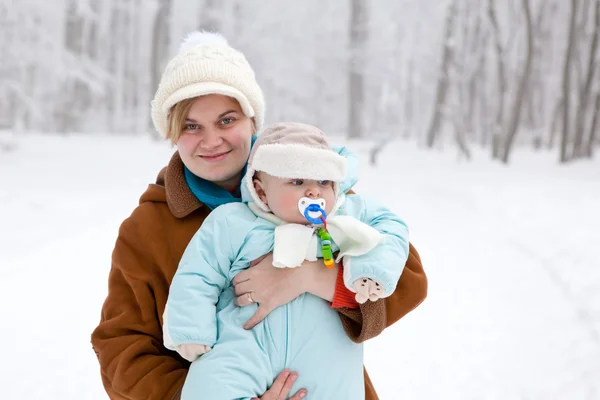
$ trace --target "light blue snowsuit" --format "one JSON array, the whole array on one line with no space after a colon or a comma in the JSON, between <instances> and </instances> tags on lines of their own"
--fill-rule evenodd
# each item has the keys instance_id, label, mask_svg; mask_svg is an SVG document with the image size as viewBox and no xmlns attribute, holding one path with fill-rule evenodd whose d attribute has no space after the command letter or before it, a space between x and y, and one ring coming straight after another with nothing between
<instances>
[{"instance_id":1,"label":"light blue snowsuit","mask_svg":"<svg viewBox=\"0 0 600 400\"><path fill-rule=\"evenodd\" d=\"M206 219L187 247L172 283L164 317L165 344L172 349L179 345L192 343L208 345L213 349L192 363L182 393L182 399L246 400L264 393L283 369L288 368L300 374L293 389L306 388L311 399L364 399L363 346L352 342L345 332L336 311L324 300L310 294L305 294L273 311L253 329L247 331L242 327L258 309L256 303L246 307L236 307L232 280L237 273L249 267L251 262L273 250L275 224L255 215L245 203L231 203L216 208ZM374 249L365 255L352 257L350 270L345 272L344 280L349 283L364 276L381 282L393 282L393 292L408 256L408 233L406 225L394 214L384 207L357 195L349 195L336 214L353 216L384 234L384 240Z\"/></svg>"}]
</instances>

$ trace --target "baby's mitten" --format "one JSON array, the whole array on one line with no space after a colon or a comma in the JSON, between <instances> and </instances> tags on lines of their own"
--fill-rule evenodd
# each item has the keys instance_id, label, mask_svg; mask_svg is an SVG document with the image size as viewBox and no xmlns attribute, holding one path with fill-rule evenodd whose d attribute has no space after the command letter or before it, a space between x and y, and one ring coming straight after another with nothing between
<instances>
[{"instance_id":1,"label":"baby's mitten","mask_svg":"<svg viewBox=\"0 0 600 400\"><path fill-rule=\"evenodd\" d=\"M359 278L353 282L353 287L356 294L355 298L358 303L361 304L365 303L367 300L376 301L380 299L384 292L382 285L377 281L370 278Z\"/></svg>"},{"instance_id":2,"label":"baby's mitten","mask_svg":"<svg viewBox=\"0 0 600 400\"><path fill-rule=\"evenodd\" d=\"M185 359L192 362L198 359L201 355L206 353L211 350L211 347L205 345L199 344L195 344L183 344L176 347L177 352Z\"/></svg>"}]
</instances>

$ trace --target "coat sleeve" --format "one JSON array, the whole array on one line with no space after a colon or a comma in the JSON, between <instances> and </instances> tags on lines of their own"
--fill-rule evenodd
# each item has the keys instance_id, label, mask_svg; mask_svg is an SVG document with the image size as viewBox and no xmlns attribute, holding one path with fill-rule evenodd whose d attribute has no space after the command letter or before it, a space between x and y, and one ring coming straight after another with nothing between
<instances>
[{"instance_id":1,"label":"coat sleeve","mask_svg":"<svg viewBox=\"0 0 600 400\"><path fill-rule=\"evenodd\" d=\"M163 332L166 347L174 351L177 346L184 344L201 344L213 347L216 341L217 334L216 317L216 306L221 292L226 285L233 258L226 213L222 212L227 207L222 207L214 210L206 219L185 250L176 273L171 284L169 295L164 315Z\"/></svg>"},{"instance_id":2,"label":"coat sleeve","mask_svg":"<svg viewBox=\"0 0 600 400\"><path fill-rule=\"evenodd\" d=\"M107 297L102 308L101 321L92 334L91 341L99 360L103 384L110 398L114 400L171 399L175 397L183 385L189 364L164 347L161 327L157 312L155 293L152 287L152 282L140 275L139 271L148 271L149 276L155 275L152 271L154 267L153 261L145 257L149 254L138 238L144 235L137 227L131 217L122 224L113 254Z\"/></svg>"},{"instance_id":3,"label":"coat sleeve","mask_svg":"<svg viewBox=\"0 0 600 400\"><path fill-rule=\"evenodd\" d=\"M340 315L344 328L351 340L360 343L377 336L385 329L416 308L427 297L427 279L421 263L420 256L415 248L409 243L409 255L395 290L391 296L374 302L368 301L356 309L342 308L337 310Z\"/></svg>"},{"instance_id":4,"label":"coat sleeve","mask_svg":"<svg viewBox=\"0 0 600 400\"><path fill-rule=\"evenodd\" d=\"M373 249L367 253L359 256L344 256L344 283L348 289L353 290L352 285L358 278L369 278L379 282L382 290L380 298L389 297L394 291L408 257L408 227L399 217L377 201L356 195L348 195L344 207L353 215L382 234L384 239Z\"/></svg>"}]
</instances>

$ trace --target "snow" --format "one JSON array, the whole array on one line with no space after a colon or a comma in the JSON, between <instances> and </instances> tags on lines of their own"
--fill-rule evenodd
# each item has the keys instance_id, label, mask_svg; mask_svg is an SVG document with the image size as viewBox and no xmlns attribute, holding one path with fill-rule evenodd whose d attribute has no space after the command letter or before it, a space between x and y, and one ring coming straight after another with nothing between
<instances>
[{"instance_id":1,"label":"snow","mask_svg":"<svg viewBox=\"0 0 600 400\"><path fill-rule=\"evenodd\" d=\"M365 363L382 399L600 399L600 247L596 243L600 237L600 161L582 161L566 166L558 166L556 154L516 151L509 167L491 162L487 154L474 151L474 162L459 161L454 153L421 150L411 142L394 142L381 152L378 168L363 165L358 192L378 197L400 214L411 227L411 239L420 252L429 280L429 297L420 307L366 345ZM141 193L167 162L173 150L169 145L140 137L94 136L64 136L28 134L16 138L16 147L10 152L0 152L0 286L0 320L4 322L0 335L4 346L0 368L3 384L3 399L105 399L96 358L88 339L99 319L101 304L106 294L110 255L120 223L133 210ZM350 143L351 149L359 149L362 143Z\"/></svg>"}]
</instances>

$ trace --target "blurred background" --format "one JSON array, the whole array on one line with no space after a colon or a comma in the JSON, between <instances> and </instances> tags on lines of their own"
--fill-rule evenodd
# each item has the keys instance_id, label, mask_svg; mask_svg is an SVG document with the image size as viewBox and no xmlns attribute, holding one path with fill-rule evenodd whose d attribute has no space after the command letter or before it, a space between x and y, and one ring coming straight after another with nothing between
<instances>
[{"instance_id":1,"label":"blurred background","mask_svg":"<svg viewBox=\"0 0 600 400\"><path fill-rule=\"evenodd\" d=\"M0 335L6 345L0 365L0 380L10 399L103 399L99 368L89 341L106 294L110 257L119 226L175 150L159 138L149 118L150 103L166 64L189 32L200 29L218 31L247 56L265 93L268 121L299 121L319 126L337 142L358 153L363 164L356 191L380 198L407 221L430 281L429 297L419 308L366 345L365 363L382 399L600 399L600 212L599 114L600 110L600 0L254 0L0 0L0 318L7 326Z\"/></svg>"},{"instance_id":2,"label":"blurred background","mask_svg":"<svg viewBox=\"0 0 600 400\"><path fill-rule=\"evenodd\" d=\"M183 37L195 28L223 32L233 46L243 50L254 67L267 99L269 121L302 120L353 137L414 138L431 148L452 141L467 158L473 147L483 147L500 160L508 162L512 147L520 145L555 151L561 162L592 156L600 138L597 132L600 92L597 63L599 18L596 0L499 0L291 1L75 0L26 0L15 2L4 0L0 3L1 45L0 129L69 133L154 133L148 114L149 104L168 58L175 54Z\"/></svg>"}]
</instances>

